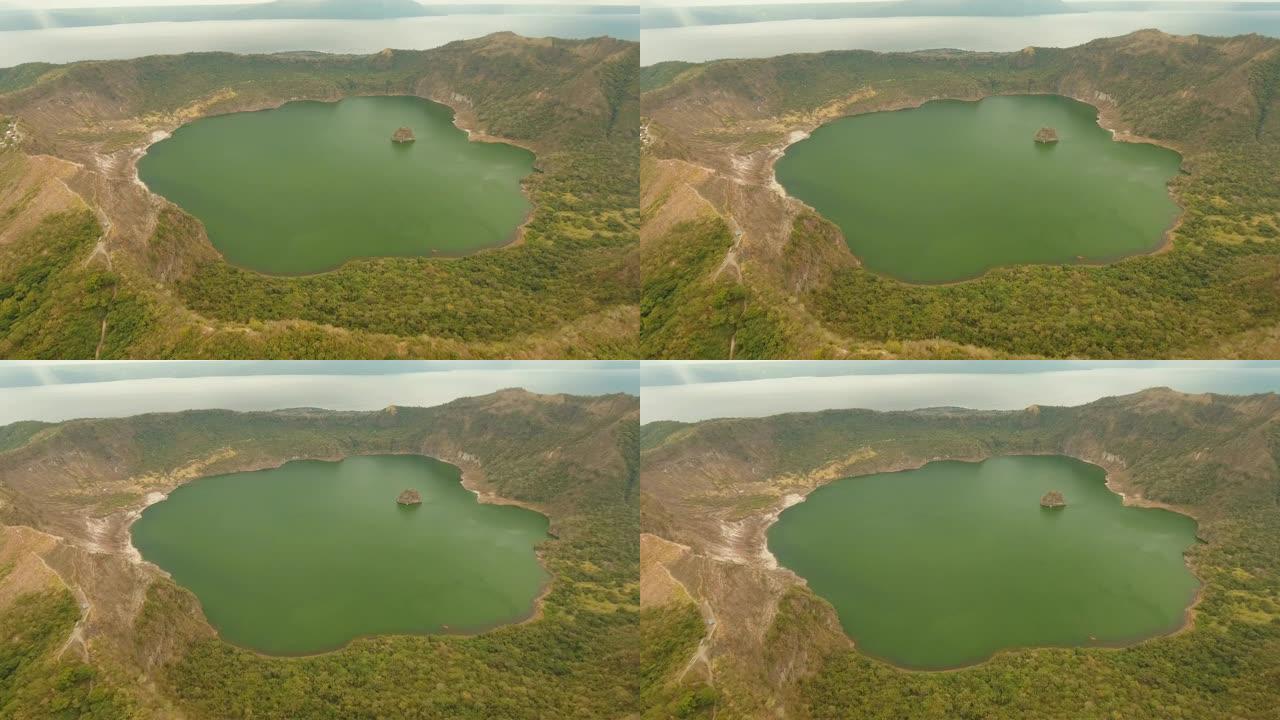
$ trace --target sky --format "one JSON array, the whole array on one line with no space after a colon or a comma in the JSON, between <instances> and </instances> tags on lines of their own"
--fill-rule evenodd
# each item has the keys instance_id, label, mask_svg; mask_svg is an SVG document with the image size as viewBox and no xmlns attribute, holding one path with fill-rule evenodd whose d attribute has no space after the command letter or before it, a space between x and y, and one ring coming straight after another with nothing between
<instances>
[{"instance_id":1,"label":"sky","mask_svg":"<svg viewBox=\"0 0 1280 720\"><path fill-rule=\"evenodd\" d=\"M0 9L41 9L64 8L109 7L146 7L184 5L214 5L262 3L272 0L7 0L0 0ZM635 5L635 0L474 0L476 4L535 4L574 5ZM424 4L467 4L470 0L438 0Z\"/></svg>"},{"instance_id":2,"label":"sky","mask_svg":"<svg viewBox=\"0 0 1280 720\"><path fill-rule=\"evenodd\" d=\"M168 412L195 409L266 410L299 407L316 407L339 410L376 410L391 405L432 407L460 397L482 395L513 386L536 392L594 395L622 392L638 394L638 362L481 361L477 362L319 361L199 361L43 362L12 361L0 363L0 426L21 420L55 421L85 417L121 417L150 412Z\"/></svg>"},{"instance_id":3,"label":"sky","mask_svg":"<svg viewBox=\"0 0 1280 720\"><path fill-rule=\"evenodd\" d=\"M886 0L643 0L642 5L650 7L669 6L689 7L696 6L733 6L756 5L793 5L823 3L883 2ZM1276 0L1150 0L1154 2L1183 2L1194 3L1211 2L1225 3L1248 2L1272 2ZM1112 2L1116 0L1065 0L1072 3L1107 2Z\"/></svg>"},{"instance_id":4,"label":"sky","mask_svg":"<svg viewBox=\"0 0 1280 720\"><path fill-rule=\"evenodd\" d=\"M1182 391L1233 394L1280 392L1280 362L1122 361L901 361L605 362L543 361L160 361L74 362L12 361L0 363L0 426L20 420L55 421L80 417L114 417L191 409L267 410L303 406L342 410L377 410L392 404L429 406L514 386L545 393L598 394L622 392L641 395L642 421L669 420L694 421L717 417L747 417L838 408L893 410L948 406L982 409L1020 409L1032 405L1076 405L1161 385Z\"/></svg>"},{"instance_id":5,"label":"sky","mask_svg":"<svg viewBox=\"0 0 1280 720\"><path fill-rule=\"evenodd\" d=\"M32 62L66 63L84 60L110 60L160 54L214 51L241 53L268 53L305 50L334 53L370 54L388 48L424 50L457 40L480 37L503 30L531 37L589 38L605 35L631 40L639 40L638 4L614 0L497 0L482 5L499 4L505 11L451 12L445 15L337 20L316 18L163 22L135 22L122 24L61 26L44 13L55 13L55 8L125 6L156 13L168 5L187 5L189 0L0 0L0 37L0 68ZM207 14L227 5L230 0L199 0L209 8L197 14ZM596 12L587 6L606 5L622 11ZM449 5L469 4L469 0L440 0ZM534 7L530 3L554 6L544 10ZM34 14L19 10L36 8Z\"/></svg>"},{"instance_id":6,"label":"sky","mask_svg":"<svg viewBox=\"0 0 1280 720\"><path fill-rule=\"evenodd\" d=\"M1084 404L1103 397L1128 394L1152 387L1168 387L1191 393L1249 394L1280 391L1280 362L1226 362L950 361L823 361L815 362L697 362L643 363L641 370L641 422L661 420L695 421L720 417L759 417L783 413L843 408L898 410L945 406L1005 410L1021 409L1033 404L1068 406Z\"/></svg>"},{"instance_id":7,"label":"sky","mask_svg":"<svg viewBox=\"0 0 1280 720\"><path fill-rule=\"evenodd\" d=\"M642 0L642 6L657 7L661 6L666 7L672 6L683 7L706 6L778 5L801 4L828 3L882 2L885 0ZM1159 0L1170 2L1272 2L1275 0ZM1066 0L1070 2L1110 2L1115 0Z\"/></svg>"},{"instance_id":8,"label":"sky","mask_svg":"<svg viewBox=\"0 0 1280 720\"><path fill-rule=\"evenodd\" d=\"M0 0L0 9L41 9L64 8L108 7L145 7L152 6L238 4L265 2L270 0L11 0L7 2Z\"/></svg>"}]
</instances>

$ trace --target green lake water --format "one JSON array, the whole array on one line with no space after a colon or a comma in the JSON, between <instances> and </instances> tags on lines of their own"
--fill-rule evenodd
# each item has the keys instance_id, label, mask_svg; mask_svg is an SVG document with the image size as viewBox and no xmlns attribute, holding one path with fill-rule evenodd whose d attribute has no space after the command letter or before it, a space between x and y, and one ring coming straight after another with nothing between
<instances>
[{"instance_id":1,"label":"green lake water","mask_svg":"<svg viewBox=\"0 0 1280 720\"><path fill-rule=\"evenodd\" d=\"M1116 142L1097 123L1096 108L1064 97L1035 95L986 98L980 102L935 101L911 110L874 113L840 119L813 131L812 136L789 147L776 164L776 178L789 194L803 201L840 227L852 252L872 271L912 283L939 283L973 278L997 266L1107 262L1157 249L1180 211L1168 193L1168 182L1178 173L1181 159L1177 153L1154 145ZM1035 132L1045 126L1056 128L1061 141L1054 146L1034 143Z\"/></svg>"},{"instance_id":2,"label":"green lake water","mask_svg":"<svg viewBox=\"0 0 1280 720\"><path fill-rule=\"evenodd\" d=\"M331 650L364 635L479 631L528 617L548 577L535 556L535 546L547 537L548 520L540 514L520 507L479 504L474 494L462 487L457 467L421 456L350 457L340 462L294 461L275 469L207 477L178 488L167 499L148 508L132 527L133 541L143 557L169 572L176 582L196 593L210 622L226 641L268 654L304 654ZM407 487L419 490L424 502L418 506L399 506L394 500Z\"/></svg>"},{"instance_id":3,"label":"green lake water","mask_svg":"<svg viewBox=\"0 0 1280 720\"><path fill-rule=\"evenodd\" d=\"M231 264L269 274L307 274L330 270L355 257L460 255L509 243L531 207L520 185L533 168L533 153L502 143L471 142L452 122L451 108L414 97L355 97L335 103L291 102L277 109L204 118L178 129L171 137L153 145L138 164L139 176L150 188L201 220L213 244ZM414 130L416 143L392 144L391 135L402 125Z\"/></svg>"},{"instance_id":4,"label":"green lake water","mask_svg":"<svg viewBox=\"0 0 1280 720\"><path fill-rule=\"evenodd\" d=\"M1179 628L1199 586L1182 555L1195 541L1196 523L1189 517L1158 509L1123 507L1121 498L1107 489L1102 468L1062 456L995 457L982 463L933 462L917 470L843 479L815 491L803 502L784 511L768 534L768 546L780 564L804 577L813 591L833 604L845 630L862 652L913 669L942 669L977 663L1004 649L1046 646L1121 645ZM1062 491L1068 506L1047 511L1038 502L1048 490Z\"/></svg>"}]
</instances>

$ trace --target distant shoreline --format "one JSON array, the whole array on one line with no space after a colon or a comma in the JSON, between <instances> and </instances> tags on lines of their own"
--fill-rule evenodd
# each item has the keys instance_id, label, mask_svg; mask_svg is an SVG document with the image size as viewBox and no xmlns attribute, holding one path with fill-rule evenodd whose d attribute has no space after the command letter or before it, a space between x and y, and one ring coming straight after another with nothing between
<instances>
[{"instance_id":1,"label":"distant shoreline","mask_svg":"<svg viewBox=\"0 0 1280 720\"><path fill-rule=\"evenodd\" d=\"M564 14L472 15L448 15L371 19L318 19L312 18L248 20L239 19L141 23L0 31L0 71L31 63L64 64L88 61L128 60L151 55L175 55L193 52L226 52L238 54L276 54L300 52L368 55L385 49L430 50L455 41L474 39L498 32L510 31L526 37L550 37L581 40L605 36L632 42L640 40L638 15L613 14ZM268 23L276 23L280 29L274 30Z\"/></svg>"},{"instance_id":2,"label":"distant shoreline","mask_svg":"<svg viewBox=\"0 0 1280 720\"><path fill-rule=\"evenodd\" d=\"M981 53L1013 53L1028 47L1061 49L1081 45L1097 39L1121 36L1144 29L1157 29L1168 34L1228 37L1251 33L1280 38L1280 3L1265 3L1266 7L1248 9L1199 7L1199 3L1187 3L1198 7L1182 9L1118 10L1032 15L874 16L821 19L778 19L728 24L693 24L675 27L642 27L643 45L641 67L650 67L668 62L700 63L855 50L892 53L953 51Z\"/></svg>"}]
</instances>

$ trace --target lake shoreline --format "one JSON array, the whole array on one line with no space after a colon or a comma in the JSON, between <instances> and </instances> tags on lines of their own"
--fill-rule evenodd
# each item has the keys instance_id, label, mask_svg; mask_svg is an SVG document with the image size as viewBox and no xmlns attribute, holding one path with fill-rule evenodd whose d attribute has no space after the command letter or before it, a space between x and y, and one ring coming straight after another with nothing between
<instances>
[{"instance_id":1,"label":"lake shoreline","mask_svg":"<svg viewBox=\"0 0 1280 720\"><path fill-rule=\"evenodd\" d=\"M164 123L150 131L146 141L128 148L124 171L143 192L151 203L171 208L195 220L200 228L204 241L223 262L238 269L267 277L288 279L316 277L335 272L354 262L384 259L408 259L447 260L502 250L523 244L525 232L539 208L529 186L530 179L536 173L540 152L533 144L490 134L480 129L478 120L470 108L471 100L454 92L447 97L437 92L429 96L413 92L368 93L348 94L338 92L303 97L275 98L210 112L207 105L198 103L194 112L181 114L181 121L176 124ZM506 241L462 253L433 252L409 255L375 255L351 257L333 267L313 272L291 273L270 273L233 262L213 243L203 220L153 189L140 176L139 165L153 146L170 138L179 130L200 120L231 115L272 111L293 103L316 102L333 105L355 98L398 98L414 98L445 107L451 111L450 124L464 134L469 142L507 145L525 150L533 155L530 172L519 181L520 192L529 208ZM219 99L234 102L237 97L233 90ZM109 158L96 154L95 159L101 164L110 162Z\"/></svg>"},{"instance_id":2,"label":"lake shoreline","mask_svg":"<svg viewBox=\"0 0 1280 720\"><path fill-rule=\"evenodd\" d=\"M1202 520L1187 510L1122 491L1116 477L1124 468L1114 468L1115 462L1105 458L1091 459L1082 456L1088 454L1061 450L1057 451L1025 452L902 460L882 468L840 476L783 496L780 503L762 513L759 518L764 521L758 532L762 547L759 555L767 569L781 571L799 585L812 590L806 580L789 568L779 563L768 547L768 532L784 511L807 500L813 492L840 480L913 471L935 462L956 462L978 464L997 457L1067 457L1100 468L1104 474L1104 487L1113 494L1119 496L1122 506L1163 510L1191 518L1196 524L1196 540L1207 543L1198 533ZM1203 599L1206 583L1189 556L1184 550L1183 562L1198 585L1177 627L1131 641L1082 645L1043 645L1003 648L977 662L953 667L931 668L915 668L899 665L887 659L862 650L856 639L841 627L854 649L862 655L890 666L897 671L915 673L940 673L957 672L978 667L1009 653L1095 648L1118 650L1181 634L1194 628L1197 607ZM839 617L831 603L815 592L815 596L828 605L838 621Z\"/></svg>"},{"instance_id":3,"label":"lake shoreline","mask_svg":"<svg viewBox=\"0 0 1280 720\"><path fill-rule=\"evenodd\" d=\"M1179 174L1186 174L1186 152L1174 144L1139 135L1123 127L1113 118L1108 119L1107 110L1115 111L1112 102L1100 105L1076 95L1053 92L1019 92L991 93L969 96L937 96L894 101L826 118L816 123L805 123L784 132L784 141L757 152L766 152L764 169L767 173L767 188L775 193L786 203L814 214L835 226L850 255L861 269L891 281L912 286L931 287L955 286L981 279L1002 269L1028 267L1101 267L1115 264L1130 258L1163 254L1173 249L1175 232L1182 226L1187 213L1185 202L1172 186L1177 174L1166 185L1166 191L1178 210L1174 220L1161 234L1159 243L1147 250L1125 254L1109 260L1062 263L1011 263L992 266L973 276L936 282L911 281L868 269L861 257L854 253L838 224L804 201L788 193L777 177L777 163L791 146L810 138L815 131L840 120L879 113L888 113L919 109L930 103L947 101L978 103L990 98L1013 97L1062 97L1088 106L1094 110L1096 126L1109 133L1114 142L1151 145L1175 152L1179 157ZM874 88L868 86L860 92L875 94Z\"/></svg>"},{"instance_id":4,"label":"lake shoreline","mask_svg":"<svg viewBox=\"0 0 1280 720\"><path fill-rule=\"evenodd\" d=\"M473 637L504 627L528 624L542 619L545 599L550 595L555 578L547 564L541 545L556 538L554 520L543 507L499 495L481 487L484 479L477 481L475 476L480 474L478 460L460 451L459 460L474 467L469 473L462 465L425 452L409 451L381 451L375 454L336 454L313 457L294 457L251 462L239 468L185 477L163 491L155 490L145 493L141 505L123 509L125 544L123 555L129 563L148 572L152 572L179 585L166 570L143 557L141 551L134 545L132 527L148 508L169 498L174 490L199 480L231 474L248 473L278 469L292 462L312 462L339 463L349 458L387 456L424 458L446 464L458 470L458 484L474 496L478 504L516 506L539 514L548 520L547 536L533 547L538 566L547 577L537 591L528 613L510 621L491 624L477 629L415 633L377 633L356 636L336 647L315 652L292 654L268 653L227 640L201 609L200 619L220 641L236 648L265 658L300 659L322 656L342 651L358 640L381 637ZM235 458L233 454L219 459Z\"/></svg>"},{"instance_id":5,"label":"lake shoreline","mask_svg":"<svg viewBox=\"0 0 1280 720\"><path fill-rule=\"evenodd\" d=\"M674 62L697 64L722 61L751 60L790 54L865 50L883 53L920 53L951 50L981 54L1012 53L1027 47L1050 50L1078 46L1098 37L1118 36L1153 27L1169 34L1226 37L1251 33L1280 38L1280 15L1275 7L1239 3L1229 8L1122 8L1035 12L1027 14L973 13L916 13L856 14L827 16L794 14L705 18L678 25L669 18L655 26L643 22L640 29L646 46L640 62L643 68Z\"/></svg>"}]
</instances>

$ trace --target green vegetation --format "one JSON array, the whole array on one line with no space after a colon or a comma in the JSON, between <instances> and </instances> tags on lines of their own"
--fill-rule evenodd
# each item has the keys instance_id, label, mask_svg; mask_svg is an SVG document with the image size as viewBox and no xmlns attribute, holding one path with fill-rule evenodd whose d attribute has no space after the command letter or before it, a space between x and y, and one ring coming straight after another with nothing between
<instances>
[{"instance_id":1,"label":"green vegetation","mask_svg":"<svg viewBox=\"0 0 1280 720\"><path fill-rule=\"evenodd\" d=\"M56 68L57 66L45 63L27 63L21 65L0 69L0 93L6 93L22 89L36 83L44 74Z\"/></svg>"},{"instance_id":2,"label":"green vegetation","mask_svg":"<svg viewBox=\"0 0 1280 720\"><path fill-rule=\"evenodd\" d=\"M718 269L732 243L729 228L718 219L683 222L662 238L648 245L642 253L641 339L644 357L712 358L728 355L731 344L737 359L767 358L779 354L786 346L775 314L750 287L735 281L735 268Z\"/></svg>"},{"instance_id":3,"label":"green vegetation","mask_svg":"<svg viewBox=\"0 0 1280 720\"><path fill-rule=\"evenodd\" d=\"M603 572L560 574L570 569L567 554L552 549L547 560L557 578L545 602L544 619L528 625L504 628L472 638L383 637L357 641L340 652L291 660L265 658L212 639L199 642L164 678L167 689L199 718L348 718L352 717L455 718L590 718L622 716L634 708L634 688L630 677L636 652L635 610L613 609L591 603L609 586L634 583L634 568L630 577ZM600 591L585 591L577 586L599 583Z\"/></svg>"},{"instance_id":4,"label":"green vegetation","mask_svg":"<svg viewBox=\"0 0 1280 720\"><path fill-rule=\"evenodd\" d=\"M1147 31L1067 49L1032 49L1015 53L932 52L884 54L856 51L642 67L643 106L652 135L662 138L649 153L717 168L763 130L808 129L830 117L915 104L931 98L975 99L992 95L1054 93L1077 97L1103 108L1104 122L1177 149L1184 157L1183 172L1170 187L1183 212L1168 251L1100 266L1028 266L997 269L975 280L944 286L910 286L858 268L849 255L795 268L789 264L795 246L807 247L836 229L824 221L796 224L790 236L778 232L784 209L766 211L770 189L749 185L736 220L757 245L741 255L744 284L776 309L795 309L780 351L771 349L769 357L829 355L844 352L931 356L960 350L970 354L1113 358L1202 355L1230 346L1245 354L1268 354L1270 348L1244 347L1236 339L1280 324L1275 288L1280 279L1280 188L1274 168L1280 167L1280 40L1255 36L1185 39ZM653 356L674 357L685 348L699 349L694 330L670 316L647 330L663 342L645 347ZM715 117L684 112L690 97L718 97ZM699 305L680 309L681 317L716 311L711 297L688 297ZM698 144L667 141L698 134ZM647 261L661 267L666 256L657 254ZM714 269L723 255L704 264Z\"/></svg>"},{"instance_id":5,"label":"green vegetation","mask_svg":"<svg viewBox=\"0 0 1280 720\"><path fill-rule=\"evenodd\" d=\"M298 278L268 277L219 262L206 264L178 289L189 308L204 315L246 324L256 321L299 319L351 329L405 336L426 334L465 341L505 339L552 328L564 319L628 302L628 275L633 275L617 252L629 242L593 237L573 242L528 239L521 245L443 262L418 257L354 261L332 272ZM406 298L420 297L424 289L428 294L422 303L407 303Z\"/></svg>"},{"instance_id":6,"label":"green vegetation","mask_svg":"<svg viewBox=\"0 0 1280 720\"><path fill-rule=\"evenodd\" d=\"M1255 135L1257 139L1261 140L1274 104L1280 91L1280 54L1268 61L1259 63L1250 72L1250 84L1252 92L1260 109Z\"/></svg>"},{"instance_id":7,"label":"green vegetation","mask_svg":"<svg viewBox=\"0 0 1280 720\"><path fill-rule=\"evenodd\" d=\"M1265 718L1277 702L1276 668L1280 668L1280 584L1276 559L1280 550L1280 515L1274 508L1233 521L1232 537L1198 552L1195 567L1207 586L1195 612L1195 626L1182 634L1118 650L1039 650L1034 653L1000 656L976 668L943 675L902 673L852 652L836 656L804 688L814 718L846 717L850 710L868 718L961 718L1078 717L1081 711L1092 717ZM1060 682L1044 683L1046 677L1060 678Z\"/></svg>"},{"instance_id":8,"label":"green vegetation","mask_svg":"<svg viewBox=\"0 0 1280 720\"><path fill-rule=\"evenodd\" d=\"M148 311L136 294L123 287L121 277L89 257L100 232L91 212L85 210L52 215L0 258L0 357L113 357L148 329Z\"/></svg>"},{"instance_id":9,"label":"green vegetation","mask_svg":"<svg viewBox=\"0 0 1280 720\"><path fill-rule=\"evenodd\" d=\"M93 668L74 659L74 654L59 651L79 616L79 610L70 592L62 589L22 595L0 615L0 716L17 720L118 720L134 717L131 704L124 693L105 682Z\"/></svg>"},{"instance_id":10,"label":"green vegetation","mask_svg":"<svg viewBox=\"0 0 1280 720\"><path fill-rule=\"evenodd\" d=\"M718 695L714 688L700 682L672 683L671 678L681 670L699 643L705 630L701 615L692 603L680 602L641 611L640 619L642 654L641 679L641 702L645 718L699 718L710 717Z\"/></svg>"},{"instance_id":11,"label":"green vegetation","mask_svg":"<svg viewBox=\"0 0 1280 720\"><path fill-rule=\"evenodd\" d=\"M1103 358L1167 357L1186 347L1189 340L1241 332L1265 322L1280 321L1280 310L1271 289L1277 279L1277 243L1250 240L1237 244L1213 243L1151 257L1136 258L1101 267L1051 266L996 269L980 280L936 287L910 285L857 269L837 273L830 286L814 294L815 312L846 335L883 341L936 338L998 349L1009 354Z\"/></svg>"},{"instance_id":12,"label":"green vegetation","mask_svg":"<svg viewBox=\"0 0 1280 720\"><path fill-rule=\"evenodd\" d=\"M0 454L24 445L37 433L46 427L50 427L49 423L33 421L23 421L0 427Z\"/></svg>"}]
</instances>

